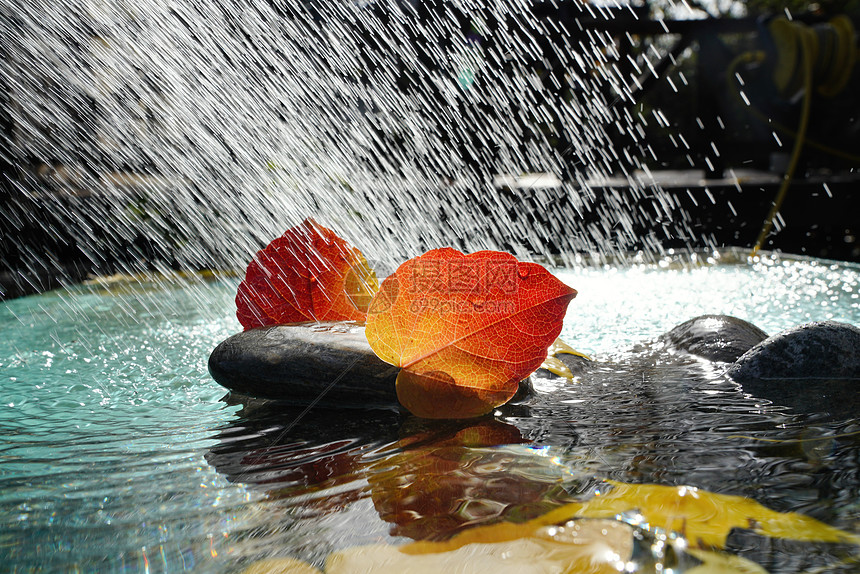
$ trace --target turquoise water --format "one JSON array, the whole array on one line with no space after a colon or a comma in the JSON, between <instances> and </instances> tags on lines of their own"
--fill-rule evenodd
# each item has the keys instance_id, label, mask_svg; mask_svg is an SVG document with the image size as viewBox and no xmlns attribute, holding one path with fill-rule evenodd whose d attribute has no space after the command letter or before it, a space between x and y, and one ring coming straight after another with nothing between
<instances>
[{"instance_id":1,"label":"turquoise water","mask_svg":"<svg viewBox=\"0 0 860 574\"><path fill-rule=\"evenodd\" d=\"M528 404L505 407L495 418L467 424L427 423L390 411L337 413L296 409L268 404L232 404L208 374L205 361L216 344L239 329L233 299L238 279L167 278L105 281L2 303L0 307L0 400L0 572L231 572L265 556L293 556L317 562L333 549L374 542L397 543L416 538L442 537L465 527L500 518L522 519L586 492L600 479L696 485L713 491L750 496L775 509L803 512L857 533L860 522L860 441L849 433L860 431L860 420L822 421L812 413L793 413L747 396L720 375L686 365L649 367L647 375L623 361L631 347L701 313L727 313L750 321L770 333L807 321L829 319L860 325L860 267L821 261L766 259L758 263L690 264L688 255L658 264L557 271L560 278L580 291L566 319L563 337L575 347L617 366L570 387L544 380L541 394ZM727 550L750 556L774 571L799 571L843 558L839 552L786 544L762 551L760 541L740 535ZM434 479L457 505L430 509L418 502L405 519L395 509L399 494L392 484L420 484L428 459L449 464ZM840 436L814 447L778 447L737 436L791 439L809 435Z\"/></svg>"},{"instance_id":2,"label":"turquoise water","mask_svg":"<svg viewBox=\"0 0 860 574\"><path fill-rule=\"evenodd\" d=\"M227 284L143 283L132 282L112 284L110 289L83 287L10 301L0 307L0 322L6 335L0 346L2 385L0 473L0 551L5 565L54 570L145 571L147 561L159 560L169 570L204 560L203 548L231 527L233 511L247 501L248 494L230 486L205 461L203 454L214 443L213 430L232 418L235 410L218 401L225 392L207 376L206 360L213 344L237 329L230 319L231 294Z\"/></svg>"}]
</instances>

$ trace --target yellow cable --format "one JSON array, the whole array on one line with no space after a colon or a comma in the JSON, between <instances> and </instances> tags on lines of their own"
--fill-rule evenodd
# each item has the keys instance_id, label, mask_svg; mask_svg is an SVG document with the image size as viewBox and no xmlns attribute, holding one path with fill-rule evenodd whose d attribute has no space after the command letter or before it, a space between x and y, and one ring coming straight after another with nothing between
<instances>
[{"instance_id":1,"label":"yellow cable","mask_svg":"<svg viewBox=\"0 0 860 574\"><path fill-rule=\"evenodd\" d=\"M738 88L731 91L737 100L743 104L755 118L794 140L797 136L797 132L765 115L749 102L741 98ZM752 51L743 53L734 59L729 65L726 72L729 83L737 88L737 82L734 78L737 67L741 64L762 62L767 58L763 51ZM804 144L834 156L854 162L860 163L860 155L851 154L811 139L807 139Z\"/></svg>"},{"instance_id":2,"label":"yellow cable","mask_svg":"<svg viewBox=\"0 0 860 574\"><path fill-rule=\"evenodd\" d=\"M773 226L774 220L787 194L789 188L801 154L810 116L813 82L813 40L810 35L814 33L803 30L799 35L802 50L804 81L804 93L800 121L791 158L778 192L750 255L754 257L762 247Z\"/></svg>"}]
</instances>

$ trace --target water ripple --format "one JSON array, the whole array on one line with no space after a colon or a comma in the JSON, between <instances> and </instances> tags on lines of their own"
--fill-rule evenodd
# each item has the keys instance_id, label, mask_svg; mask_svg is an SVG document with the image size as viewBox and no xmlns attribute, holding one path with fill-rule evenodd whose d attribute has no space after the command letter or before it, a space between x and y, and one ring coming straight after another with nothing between
<instances>
[{"instance_id":1,"label":"water ripple","mask_svg":"<svg viewBox=\"0 0 860 574\"><path fill-rule=\"evenodd\" d=\"M231 309L235 285L227 283L164 289L156 296L173 302L149 321L109 323L111 314L154 309L124 291L94 294L87 288L7 302L0 309L0 320L17 334L0 342L4 398L0 408L0 550L11 567L39 565L46 571L228 571L262 557L287 554L319 563L330 551L358 544L444 538L464 529L503 520L525 521L565 502L592 496L604 478L636 483L689 484L715 492L748 496L776 510L800 511L851 531L860 523L860 443L857 420L830 421L749 396L717 368L678 356L647 360L622 347L700 312L727 312L721 281L711 282L715 272L663 271L661 276L642 269L608 272L618 291L601 293L604 302L578 298L565 329L603 349L597 367L574 382L535 378L536 396L526 402L503 406L496 417L463 422L427 422L392 411L307 411L259 401L221 401L225 391L209 378L204 361L216 343L239 328L232 316L213 320L206 311L185 308L186 302L207 300L206 309ZM856 280L856 269L835 271L800 262L801 271L778 266L719 269L727 284L739 281L770 283L774 277L757 279L761 273L820 277L820 289L808 297L833 297L831 280ZM614 298L633 286L641 293L650 282L655 293L694 291L690 302L666 303L661 310L636 309ZM766 321L785 321L826 308L815 304L801 309L805 295ZM604 286L598 271L570 272L571 284L591 290ZM852 298L838 300L840 318L857 318ZM624 330L607 331L607 321L623 321ZM710 299L701 297L710 281Z\"/></svg>"}]
</instances>

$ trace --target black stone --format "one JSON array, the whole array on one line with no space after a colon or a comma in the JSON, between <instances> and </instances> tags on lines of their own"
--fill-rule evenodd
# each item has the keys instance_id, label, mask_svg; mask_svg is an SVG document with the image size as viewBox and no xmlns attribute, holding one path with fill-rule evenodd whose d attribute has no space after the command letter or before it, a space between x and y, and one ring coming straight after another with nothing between
<instances>
[{"instance_id":1,"label":"black stone","mask_svg":"<svg viewBox=\"0 0 860 574\"><path fill-rule=\"evenodd\" d=\"M218 345L210 355L208 366L211 377L238 397L273 400L302 405L312 404L332 408L400 408L395 385L398 368L384 362L375 355L366 339L363 327L350 323L308 323L299 325L279 325L248 330L232 336ZM511 402L525 401L535 392L527 378L520 382L517 394Z\"/></svg>"},{"instance_id":2,"label":"black stone","mask_svg":"<svg viewBox=\"0 0 860 574\"><path fill-rule=\"evenodd\" d=\"M742 385L744 392L805 413L815 412L837 416L850 416L860 407L857 383L860 378L860 330L850 325L828 322L804 325L767 338L764 332L748 322L730 316L706 315L684 322L660 337L658 353L687 353L713 361L729 363L728 376ZM209 358L209 370L214 379L233 393L303 405L344 408L400 408L396 397L395 380L399 369L383 362L374 354L365 337L363 327L348 323L284 325L249 330L233 336L218 345ZM560 354L560 358L579 376L599 376L636 368L637 363L611 366L593 362L571 355ZM512 403L527 404L535 393L526 378ZM648 354L644 352L637 356L647 360ZM645 369L650 362L646 361L639 367Z\"/></svg>"},{"instance_id":3,"label":"black stone","mask_svg":"<svg viewBox=\"0 0 860 574\"><path fill-rule=\"evenodd\" d=\"M663 335L660 339L669 349L688 353L708 360L731 363L735 361L750 349L767 338L767 334L756 326L746 321L726 315L703 315L684 322Z\"/></svg>"},{"instance_id":4,"label":"black stone","mask_svg":"<svg viewBox=\"0 0 860 574\"><path fill-rule=\"evenodd\" d=\"M323 406L350 407L399 407L395 390L395 380L399 369L380 360L371 349L365 337L363 327L344 323L317 323L302 325L281 325L248 330L230 337L218 345L209 357L209 372L218 383L232 391L260 398L288 401L295 404L319 404Z\"/></svg>"},{"instance_id":5,"label":"black stone","mask_svg":"<svg viewBox=\"0 0 860 574\"><path fill-rule=\"evenodd\" d=\"M782 332L767 339L746 352L728 369L727 374L735 381L741 384L745 392L790 407L799 412L818 412L836 417L855 416L860 412L860 329L851 325L830 321L805 324Z\"/></svg>"}]
</instances>

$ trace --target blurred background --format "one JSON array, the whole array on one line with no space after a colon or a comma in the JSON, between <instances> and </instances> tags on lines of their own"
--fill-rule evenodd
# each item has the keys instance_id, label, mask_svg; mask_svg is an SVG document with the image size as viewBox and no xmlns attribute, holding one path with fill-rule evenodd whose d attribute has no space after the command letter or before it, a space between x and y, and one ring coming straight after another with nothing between
<instances>
[{"instance_id":1,"label":"blurred background","mask_svg":"<svg viewBox=\"0 0 860 574\"><path fill-rule=\"evenodd\" d=\"M0 297L9 298L97 274L176 269L242 269L254 251L309 214L340 230L373 257L401 258L438 245L506 249L520 256L559 257L562 263L664 254L669 249L712 250L734 246L859 262L857 185L860 178L860 76L857 72L859 1L657 0L642 2L523 2L508 8L477 2L364 1L343 3L266 1L237 4L226 1L168 7L146 2L109 4L92 1L52 6L3 4L0 88Z\"/></svg>"}]
</instances>

